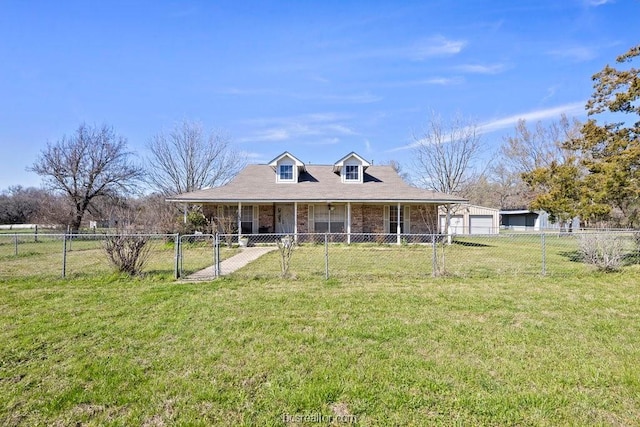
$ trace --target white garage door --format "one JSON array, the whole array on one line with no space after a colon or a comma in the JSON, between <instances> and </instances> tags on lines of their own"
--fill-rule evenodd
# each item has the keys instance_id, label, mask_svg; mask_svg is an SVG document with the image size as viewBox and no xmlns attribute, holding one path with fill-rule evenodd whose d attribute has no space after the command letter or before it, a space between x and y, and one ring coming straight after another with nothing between
<instances>
[{"instance_id":1,"label":"white garage door","mask_svg":"<svg viewBox=\"0 0 640 427\"><path fill-rule=\"evenodd\" d=\"M453 215L450 219L450 225L449 232L452 234L464 234L464 225L463 216L459 215ZM440 225L441 233L446 233L446 216L442 215L440 218Z\"/></svg>"},{"instance_id":2,"label":"white garage door","mask_svg":"<svg viewBox=\"0 0 640 427\"><path fill-rule=\"evenodd\" d=\"M490 234L494 232L493 227L493 217L489 215L472 215L469 217L470 223L470 234Z\"/></svg>"}]
</instances>

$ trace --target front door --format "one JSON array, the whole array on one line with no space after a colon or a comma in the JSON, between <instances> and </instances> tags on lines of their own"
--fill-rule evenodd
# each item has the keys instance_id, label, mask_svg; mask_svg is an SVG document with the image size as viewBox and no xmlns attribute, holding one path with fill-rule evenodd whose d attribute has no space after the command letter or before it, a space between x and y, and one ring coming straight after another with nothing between
<instances>
[{"instance_id":1,"label":"front door","mask_svg":"<svg viewBox=\"0 0 640 427\"><path fill-rule=\"evenodd\" d=\"M280 204L275 206L275 218L276 222L275 227L276 233L281 234L290 234L294 233L295 218L294 215L294 206L287 204Z\"/></svg>"}]
</instances>

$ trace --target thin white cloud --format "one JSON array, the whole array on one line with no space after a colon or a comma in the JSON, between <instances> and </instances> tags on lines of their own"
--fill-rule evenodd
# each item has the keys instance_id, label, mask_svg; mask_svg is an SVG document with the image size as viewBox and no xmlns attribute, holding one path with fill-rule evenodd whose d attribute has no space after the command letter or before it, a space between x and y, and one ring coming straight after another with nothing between
<instances>
[{"instance_id":1,"label":"thin white cloud","mask_svg":"<svg viewBox=\"0 0 640 427\"><path fill-rule=\"evenodd\" d=\"M228 87L217 90L217 93L227 95L247 96L260 95L274 95L278 94L277 91L270 89L251 89L232 87Z\"/></svg>"},{"instance_id":2,"label":"thin white cloud","mask_svg":"<svg viewBox=\"0 0 640 427\"><path fill-rule=\"evenodd\" d=\"M414 44L408 51L409 56L413 59L422 60L435 56L450 55L454 55L460 53L467 43L465 40L456 40L448 39L443 36L436 36L425 40L422 40Z\"/></svg>"},{"instance_id":3,"label":"thin white cloud","mask_svg":"<svg viewBox=\"0 0 640 427\"><path fill-rule=\"evenodd\" d=\"M547 89L547 94L543 97L542 102L545 103L556 95L559 85L555 85L550 87Z\"/></svg>"},{"instance_id":4,"label":"thin white cloud","mask_svg":"<svg viewBox=\"0 0 640 427\"><path fill-rule=\"evenodd\" d=\"M434 77L422 79L394 82L386 83L379 85L382 87L406 87L415 86L438 85L445 86L461 84L465 81L463 77L456 76L452 77Z\"/></svg>"},{"instance_id":5,"label":"thin white cloud","mask_svg":"<svg viewBox=\"0 0 640 427\"><path fill-rule=\"evenodd\" d=\"M360 94L347 94L343 95L331 94L324 94L318 95L314 94L294 95L294 97L301 99L316 99L328 101L345 103L362 104L366 104L378 102L382 100L383 98L379 96L368 93L364 93Z\"/></svg>"},{"instance_id":6,"label":"thin white cloud","mask_svg":"<svg viewBox=\"0 0 640 427\"><path fill-rule=\"evenodd\" d=\"M613 3L616 1L612 0L586 0L585 3L587 6L596 7L609 3Z\"/></svg>"},{"instance_id":7,"label":"thin white cloud","mask_svg":"<svg viewBox=\"0 0 640 427\"><path fill-rule=\"evenodd\" d=\"M565 58L573 61L580 62L588 61L593 59L597 57L597 53L592 47L582 46L573 46L564 48L556 49L549 51L548 54L559 58Z\"/></svg>"},{"instance_id":8,"label":"thin white cloud","mask_svg":"<svg viewBox=\"0 0 640 427\"><path fill-rule=\"evenodd\" d=\"M323 138L316 140L311 143L309 142L302 145L311 145L315 146L320 145L333 145L337 144L341 141L340 138L336 137L331 137L333 138Z\"/></svg>"},{"instance_id":9,"label":"thin white cloud","mask_svg":"<svg viewBox=\"0 0 640 427\"><path fill-rule=\"evenodd\" d=\"M289 117L262 118L245 121L248 127L254 127L254 131L250 131L248 135L237 139L238 142L276 142L294 140L299 140L304 138L313 137L318 144L334 144L339 141L339 137L357 135L357 132L344 123L345 117L331 113L320 113L318 114L313 114Z\"/></svg>"},{"instance_id":10,"label":"thin white cloud","mask_svg":"<svg viewBox=\"0 0 640 427\"><path fill-rule=\"evenodd\" d=\"M372 149L371 148L371 144L369 140L367 139L365 139L364 142L365 148L365 152L367 153L371 153Z\"/></svg>"},{"instance_id":11,"label":"thin white cloud","mask_svg":"<svg viewBox=\"0 0 640 427\"><path fill-rule=\"evenodd\" d=\"M518 114L506 117L483 123L478 126L478 130L483 134L490 133L495 131L513 127L517 124L519 120L532 121L538 121L552 118L556 118L563 114L570 115L584 113L585 109L585 101L571 103L547 109L538 110L526 113Z\"/></svg>"},{"instance_id":12,"label":"thin white cloud","mask_svg":"<svg viewBox=\"0 0 640 427\"><path fill-rule=\"evenodd\" d=\"M585 102L575 102L551 108L533 111L526 113L517 114L497 119L479 124L476 129L477 133L481 135L490 133L509 128L513 128L521 120L529 121L527 122L556 118L563 114L570 115L584 113ZM395 152L414 148L420 144L420 140L409 144L386 151L389 152Z\"/></svg>"},{"instance_id":13,"label":"thin white cloud","mask_svg":"<svg viewBox=\"0 0 640 427\"><path fill-rule=\"evenodd\" d=\"M364 59L375 58L393 58L407 59L417 61L422 61L433 57L450 56L460 53L467 44L466 40L461 40L449 39L440 35L419 40L409 45L389 47L385 47L362 51L358 53L352 53L336 57L342 60Z\"/></svg>"},{"instance_id":14,"label":"thin white cloud","mask_svg":"<svg viewBox=\"0 0 640 427\"><path fill-rule=\"evenodd\" d=\"M505 70L506 67L502 64L485 65L477 64L467 64L454 67L455 70L461 72L465 73L478 74L496 74L500 73Z\"/></svg>"}]
</instances>

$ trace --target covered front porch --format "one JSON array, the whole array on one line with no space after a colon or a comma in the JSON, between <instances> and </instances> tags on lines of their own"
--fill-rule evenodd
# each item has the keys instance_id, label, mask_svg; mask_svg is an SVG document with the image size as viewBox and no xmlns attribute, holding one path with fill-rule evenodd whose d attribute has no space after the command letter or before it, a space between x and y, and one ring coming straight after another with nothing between
<instances>
[{"instance_id":1,"label":"covered front porch","mask_svg":"<svg viewBox=\"0 0 640 427\"><path fill-rule=\"evenodd\" d=\"M219 232L234 234L241 236L259 234L294 235L315 233L343 234L347 243L352 243L354 235L375 234L396 235L396 241L400 244L403 234L430 234L438 232L437 204L415 203L390 203L378 202L366 203L340 202L305 202L271 203L239 202L235 203L203 204L203 212L207 218L217 225Z\"/></svg>"}]
</instances>

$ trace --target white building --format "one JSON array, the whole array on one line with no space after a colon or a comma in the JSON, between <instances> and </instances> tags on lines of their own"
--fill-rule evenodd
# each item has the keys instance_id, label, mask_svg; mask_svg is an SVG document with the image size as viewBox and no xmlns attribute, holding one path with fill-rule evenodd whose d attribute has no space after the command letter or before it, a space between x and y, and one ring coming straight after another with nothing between
<instances>
[{"instance_id":1,"label":"white building","mask_svg":"<svg viewBox=\"0 0 640 427\"><path fill-rule=\"evenodd\" d=\"M498 234L500 229L499 214L499 210L497 209L474 205L464 204L459 205L451 205L451 214L449 232L452 234ZM442 205L439 209L440 233L446 233L446 210Z\"/></svg>"}]
</instances>

